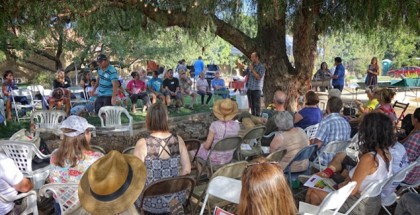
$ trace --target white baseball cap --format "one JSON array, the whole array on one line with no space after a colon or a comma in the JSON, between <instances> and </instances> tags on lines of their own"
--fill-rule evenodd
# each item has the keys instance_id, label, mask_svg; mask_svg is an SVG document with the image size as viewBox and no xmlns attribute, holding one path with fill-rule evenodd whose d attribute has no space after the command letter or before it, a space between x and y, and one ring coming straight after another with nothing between
<instances>
[{"instance_id":1,"label":"white baseball cap","mask_svg":"<svg viewBox=\"0 0 420 215\"><path fill-rule=\"evenodd\" d=\"M66 136L70 137L74 137L79 136L79 135L84 133L87 129L95 129L95 126L89 124L85 118L73 115L71 116L70 116L61 123L60 129L70 129L74 130L73 132L63 133Z\"/></svg>"}]
</instances>

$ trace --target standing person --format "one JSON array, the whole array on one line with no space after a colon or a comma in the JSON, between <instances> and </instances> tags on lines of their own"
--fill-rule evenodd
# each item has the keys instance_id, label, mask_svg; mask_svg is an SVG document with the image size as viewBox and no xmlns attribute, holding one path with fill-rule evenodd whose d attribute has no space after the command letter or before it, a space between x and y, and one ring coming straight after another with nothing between
<instances>
[{"instance_id":1,"label":"standing person","mask_svg":"<svg viewBox=\"0 0 420 215\"><path fill-rule=\"evenodd\" d=\"M10 70L6 70L3 76L4 80L2 87L2 90L4 97L6 105L6 108L7 120L10 121L12 120L12 99L13 101L12 95L13 95L12 91L18 88L16 84L13 79L13 72ZM24 96L14 96L14 100L23 104L29 104L26 97Z\"/></svg>"},{"instance_id":2,"label":"standing person","mask_svg":"<svg viewBox=\"0 0 420 215\"><path fill-rule=\"evenodd\" d=\"M150 107L146 116L146 127L150 132L149 136L140 139L136 144L134 151L134 155L138 157L141 161L145 163L147 170L146 186L156 181L160 180L189 174L191 170L191 165L188 151L183 140L180 136L171 133L169 129L167 109L163 103L158 102ZM162 196L155 196L142 199L144 203L142 206L140 201L136 201L136 206L143 209L145 211L154 214L168 214L170 211L169 203L172 199L176 199L179 203L184 203L186 197L184 191ZM159 205L155 203L159 201Z\"/></svg>"},{"instance_id":3,"label":"standing person","mask_svg":"<svg viewBox=\"0 0 420 215\"><path fill-rule=\"evenodd\" d=\"M260 102L261 94L261 90L263 85L262 80L263 77L266 71L264 66L260 61L260 55L256 52L255 52L251 54L251 62L253 63L249 64L249 67L245 71L243 75L248 75L247 86L247 93L250 109L251 107L251 114L255 116L259 116L260 115L260 111L261 101Z\"/></svg>"},{"instance_id":4,"label":"standing person","mask_svg":"<svg viewBox=\"0 0 420 215\"><path fill-rule=\"evenodd\" d=\"M179 80L177 78L173 77L173 73L172 69L170 69L167 71L168 77L163 82L163 87L164 89L163 94L165 97L166 104L168 107L171 103L171 99L175 99L176 101L176 106L177 112L180 105L181 100L182 96L180 90Z\"/></svg>"},{"instance_id":5,"label":"standing person","mask_svg":"<svg viewBox=\"0 0 420 215\"><path fill-rule=\"evenodd\" d=\"M152 100L152 104L155 104L157 99L158 98L163 101L164 101L164 97L162 93L162 88L163 80L158 77L159 75L158 71L153 71L153 74L152 79L149 80L147 84L148 90L150 92L149 96L150 95Z\"/></svg>"},{"instance_id":6,"label":"standing person","mask_svg":"<svg viewBox=\"0 0 420 215\"><path fill-rule=\"evenodd\" d=\"M369 66L368 66L366 79L365 83L366 87L371 87L369 86L376 87L378 82L377 77L379 74L379 70L378 61L376 57L373 57Z\"/></svg>"},{"instance_id":7,"label":"standing person","mask_svg":"<svg viewBox=\"0 0 420 215\"><path fill-rule=\"evenodd\" d=\"M199 76L199 80L198 78L196 84L197 89L197 93L201 96L201 103L203 107L204 105L204 96L207 95L208 97L205 104L208 105L212 97L212 93L210 91L209 85L207 80L205 79L204 78L204 72L201 72Z\"/></svg>"},{"instance_id":8,"label":"standing person","mask_svg":"<svg viewBox=\"0 0 420 215\"><path fill-rule=\"evenodd\" d=\"M175 70L177 73L181 74L182 71L186 72L187 71L187 67L185 65L185 59L183 59L179 61L177 66Z\"/></svg>"},{"instance_id":9,"label":"standing person","mask_svg":"<svg viewBox=\"0 0 420 215\"><path fill-rule=\"evenodd\" d=\"M332 77L333 80L332 81L333 88L338 89L339 89L341 93L344 87L345 67L342 64L342 59L339 57L337 57L336 56L334 65L336 66L334 73Z\"/></svg>"},{"instance_id":10,"label":"standing person","mask_svg":"<svg viewBox=\"0 0 420 215\"><path fill-rule=\"evenodd\" d=\"M93 90L94 93L98 87L98 96L95 102L95 112L98 113L99 109L104 106L111 106L116 104L116 100L118 84L118 73L116 69L111 65L110 65L107 57L104 53L97 56L98 70L98 77L97 84Z\"/></svg>"},{"instance_id":11,"label":"standing person","mask_svg":"<svg viewBox=\"0 0 420 215\"><path fill-rule=\"evenodd\" d=\"M146 88L146 84L141 80L140 79L140 74L135 71L130 74L134 78L128 82L127 85L126 90L129 94L132 104L132 112L135 113L136 111L136 104L138 99L142 99L143 101L143 112L145 112L148 106L149 108L150 104L150 99L147 93Z\"/></svg>"},{"instance_id":12,"label":"standing person","mask_svg":"<svg viewBox=\"0 0 420 215\"><path fill-rule=\"evenodd\" d=\"M201 56L199 56L197 60L195 62L193 66L194 66L194 74L196 80L197 78L202 71L203 71L205 66Z\"/></svg>"},{"instance_id":13,"label":"standing person","mask_svg":"<svg viewBox=\"0 0 420 215\"><path fill-rule=\"evenodd\" d=\"M332 75L331 74L329 71L328 66L326 62L322 62L320 68L315 74L313 78L313 80L318 81L329 81ZM320 88L321 92L325 92L326 88L327 87L321 86Z\"/></svg>"}]
</instances>

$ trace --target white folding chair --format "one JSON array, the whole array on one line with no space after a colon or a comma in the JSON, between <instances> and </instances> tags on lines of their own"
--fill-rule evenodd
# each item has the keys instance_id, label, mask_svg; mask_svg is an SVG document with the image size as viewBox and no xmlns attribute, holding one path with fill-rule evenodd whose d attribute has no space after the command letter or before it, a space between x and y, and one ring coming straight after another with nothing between
<instances>
[{"instance_id":1,"label":"white folding chair","mask_svg":"<svg viewBox=\"0 0 420 215\"><path fill-rule=\"evenodd\" d=\"M41 109L45 108L43 104L47 105L48 103L48 101L45 96L45 90L43 86L41 85L32 85L27 87L32 93L33 96L36 96L39 92L39 94L41 97L41 99L36 99L32 100L34 101L35 108L36 108L40 105L41 105Z\"/></svg>"},{"instance_id":2,"label":"white folding chair","mask_svg":"<svg viewBox=\"0 0 420 215\"><path fill-rule=\"evenodd\" d=\"M324 146L317 152L318 156L317 157L313 162L313 167L320 170L321 171L325 169L326 167L321 164L320 156L323 154L335 154L339 152L345 152L346 150L346 149L350 143L350 141L332 141L330 142Z\"/></svg>"},{"instance_id":3,"label":"white folding chair","mask_svg":"<svg viewBox=\"0 0 420 215\"><path fill-rule=\"evenodd\" d=\"M41 153L34 143L19 141L4 140L0 140L0 147L5 152L6 156L12 159L21 172L29 178L31 178L34 185L34 189L37 190L43 185L44 185L45 181L49 174L50 165L40 168L36 170L33 170L32 163L33 158L36 154L37 158L44 159L48 158L52 155L45 155Z\"/></svg>"},{"instance_id":4,"label":"white folding chair","mask_svg":"<svg viewBox=\"0 0 420 215\"><path fill-rule=\"evenodd\" d=\"M26 209L20 214L24 215L29 214L38 215L37 200L37 193L33 190L30 191L25 193L21 193L15 196L11 197L3 196L0 192L0 202L6 203L10 203L15 201L16 200L26 198L26 205L27 203Z\"/></svg>"},{"instance_id":5,"label":"white folding chair","mask_svg":"<svg viewBox=\"0 0 420 215\"><path fill-rule=\"evenodd\" d=\"M87 98L85 90L82 87L78 86L74 86L67 88L71 93L72 94L77 98L75 99L71 99L70 103L72 108L74 105L75 104L82 104L87 102L86 98ZM81 94L85 95L82 98Z\"/></svg>"},{"instance_id":6,"label":"white folding chair","mask_svg":"<svg viewBox=\"0 0 420 215\"><path fill-rule=\"evenodd\" d=\"M359 160L359 156L360 150L359 152L359 147L358 143L359 139L358 137L359 133L356 133L351 139L349 144L347 148L346 149L346 154L358 162Z\"/></svg>"},{"instance_id":7,"label":"white folding chair","mask_svg":"<svg viewBox=\"0 0 420 215\"><path fill-rule=\"evenodd\" d=\"M338 211L350 195L356 186L357 182L352 181L340 189L330 193L327 195L319 206L312 205L304 202L299 202L299 213L306 213L319 215L324 214L332 214L334 215L338 213ZM330 211L333 210L335 211Z\"/></svg>"},{"instance_id":8,"label":"white folding chair","mask_svg":"<svg viewBox=\"0 0 420 215\"><path fill-rule=\"evenodd\" d=\"M59 136L63 133L62 132L59 127L67 115L65 111L59 110L39 110L41 111L36 111L32 114L31 119L31 123L35 124L35 130L37 134L42 133L52 133L58 136Z\"/></svg>"},{"instance_id":9,"label":"white folding chair","mask_svg":"<svg viewBox=\"0 0 420 215\"><path fill-rule=\"evenodd\" d=\"M385 188L392 185L392 183L399 182L403 181L408 173L418 165L417 161L414 162L402 169L397 173L390 177L384 187ZM394 192L389 195L385 196L382 196L382 206L389 215L391 215L391 214L387 208L385 207L390 206L396 202L397 198L397 194Z\"/></svg>"},{"instance_id":10,"label":"white folding chair","mask_svg":"<svg viewBox=\"0 0 420 215\"><path fill-rule=\"evenodd\" d=\"M19 115L19 110L26 109L28 110L26 111L33 111L35 106L33 102L33 98L32 93L29 89L17 89L12 91L12 98L13 106L15 110L17 120L20 125L20 120L29 119L30 119L30 115L25 115L21 117ZM17 103L15 100L15 96L25 96L27 99L29 103L30 104L23 105L25 104Z\"/></svg>"},{"instance_id":11,"label":"white folding chair","mask_svg":"<svg viewBox=\"0 0 420 215\"><path fill-rule=\"evenodd\" d=\"M420 178L419 180L418 178L417 183L414 184L400 183L401 188L402 187L406 187L409 191L414 193L418 193L416 189L414 189L420 186ZM414 167L415 169L420 168L420 156L418 159L417 157L416 163L417 163L415 167Z\"/></svg>"},{"instance_id":12,"label":"white folding chair","mask_svg":"<svg viewBox=\"0 0 420 215\"><path fill-rule=\"evenodd\" d=\"M314 125L309 126L306 128L304 130L309 140L314 139L317 131L319 127L319 123Z\"/></svg>"},{"instance_id":13,"label":"white folding chair","mask_svg":"<svg viewBox=\"0 0 420 215\"><path fill-rule=\"evenodd\" d=\"M68 183L50 183L52 184L47 184L41 187L40 192L39 190L39 195L49 198L52 196L58 202L60 206L61 214L65 215L66 214L81 214L81 209L83 212L78 196L78 184Z\"/></svg>"},{"instance_id":14,"label":"white folding chair","mask_svg":"<svg viewBox=\"0 0 420 215\"><path fill-rule=\"evenodd\" d=\"M133 118L128 112L125 108L118 106L105 106L99 109L98 116L101 121L101 128L103 128L107 133L110 132L124 132L128 131L130 134L130 136L133 136ZM129 121L127 125L122 125L122 123L121 114L125 114Z\"/></svg>"},{"instance_id":15,"label":"white folding chair","mask_svg":"<svg viewBox=\"0 0 420 215\"><path fill-rule=\"evenodd\" d=\"M237 204L239 204L240 197L242 185L240 180L230 178L222 176L217 176L210 181L207 189L206 194L200 213L200 215L203 215L209 196L210 195L224 200L230 202Z\"/></svg>"}]
</instances>

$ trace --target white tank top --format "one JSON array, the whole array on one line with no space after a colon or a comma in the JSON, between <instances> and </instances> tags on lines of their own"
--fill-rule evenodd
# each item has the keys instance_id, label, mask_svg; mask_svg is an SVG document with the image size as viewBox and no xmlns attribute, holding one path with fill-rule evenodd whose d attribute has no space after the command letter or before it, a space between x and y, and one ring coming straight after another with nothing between
<instances>
[{"instance_id":1,"label":"white tank top","mask_svg":"<svg viewBox=\"0 0 420 215\"><path fill-rule=\"evenodd\" d=\"M372 182L376 182L380 180L385 179L391 176L392 174L392 157L391 159L389 167L389 170L387 170L385 161L383 159L378 153L376 156L377 161L378 159L378 164L379 164L376 171L373 173L367 176L362 182L360 187L359 188L359 192L363 190ZM349 175L352 178L357 167L357 166L350 170ZM373 152L369 152L373 155L375 153Z\"/></svg>"}]
</instances>

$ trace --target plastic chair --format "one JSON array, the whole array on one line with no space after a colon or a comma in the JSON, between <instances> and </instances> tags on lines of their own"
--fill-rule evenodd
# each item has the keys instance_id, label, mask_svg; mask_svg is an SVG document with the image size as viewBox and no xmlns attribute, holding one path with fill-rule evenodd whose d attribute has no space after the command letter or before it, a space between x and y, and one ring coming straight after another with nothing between
<instances>
[{"instance_id":1,"label":"plastic chair","mask_svg":"<svg viewBox=\"0 0 420 215\"><path fill-rule=\"evenodd\" d=\"M184 209L190 205L190 199L195 185L195 181L193 178L186 176L181 176L179 177L169 178L156 181L148 185L144 190L140 197L140 201L142 206L143 204L143 200L148 197L158 196L171 194L183 191L186 191L186 200L182 204L184 208Z\"/></svg>"},{"instance_id":2,"label":"plastic chair","mask_svg":"<svg viewBox=\"0 0 420 215\"><path fill-rule=\"evenodd\" d=\"M316 124L309 126L306 128L304 130L309 140L310 140L314 139L317 131L319 127L319 123L317 124Z\"/></svg>"},{"instance_id":3,"label":"plastic chair","mask_svg":"<svg viewBox=\"0 0 420 215\"><path fill-rule=\"evenodd\" d=\"M31 119L31 123L35 124L35 129L38 136L41 133L52 133L58 136L62 134L62 132L59 128L60 125L67 115L65 111L59 110L39 110L41 111L36 111L32 114Z\"/></svg>"},{"instance_id":4,"label":"plastic chair","mask_svg":"<svg viewBox=\"0 0 420 215\"><path fill-rule=\"evenodd\" d=\"M210 181L202 207L199 215L203 215L209 196L210 195L224 200L230 202L237 204L239 204L240 196L242 187L241 180L234 179L222 176L217 176Z\"/></svg>"},{"instance_id":5,"label":"plastic chair","mask_svg":"<svg viewBox=\"0 0 420 215\"><path fill-rule=\"evenodd\" d=\"M90 145L90 146L92 150L92 151L99 152L105 155L106 153L106 151L101 147L97 145Z\"/></svg>"},{"instance_id":6,"label":"plastic chair","mask_svg":"<svg viewBox=\"0 0 420 215\"><path fill-rule=\"evenodd\" d=\"M303 202L299 202L299 213L307 213L319 215L324 214L328 214L328 212L330 212L334 215L338 213L338 211L355 188L358 182L352 181L340 189L330 193L327 195L319 206L311 205L307 203ZM334 212L333 212L329 210L334 210Z\"/></svg>"},{"instance_id":7,"label":"plastic chair","mask_svg":"<svg viewBox=\"0 0 420 215\"><path fill-rule=\"evenodd\" d=\"M315 168L321 171L325 169L326 167L321 164L320 156L325 153L326 154L335 154L339 152L346 152L346 148L349 146L350 142L351 141L332 141L322 147L317 153L318 155L316 159L313 162ZM318 163L318 165L315 164Z\"/></svg>"},{"instance_id":8,"label":"plastic chair","mask_svg":"<svg viewBox=\"0 0 420 215\"><path fill-rule=\"evenodd\" d=\"M384 188L390 186L392 183L399 182L403 181L408 173L418 165L417 161L414 162L402 169L397 173L390 177L384 186ZM395 192L394 192L391 194L384 197L386 198L382 198L382 206L389 215L391 215L391 214L387 208L385 207L390 206L396 202L397 198L397 196Z\"/></svg>"},{"instance_id":9,"label":"plastic chair","mask_svg":"<svg viewBox=\"0 0 420 215\"><path fill-rule=\"evenodd\" d=\"M127 148L125 148L122 152L122 154L133 154L134 152L135 146L131 146Z\"/></svg>"},{"instance_id":10,"label":"plastic chair","mask_svg":"<svg viewBox=\"0 0 420 215\"><path fill-rule=\"evenodd\" d=\"M26 209L20 214L24 215L29 214L38 215L37 200L37 193L33 190L30 191L26 193L21 193L17 195L12 197L8 197L4 196L0 193L0 202L6 203L10 203L15 201L16 200L25 198L27 199L26 203L27 203Z\"/></svg>"},{"instance_id":11,"label":"plastic chair","mask_svg":"<svg viewBox=\"0 0 420 215\"><path fill-rule=\"evenodd\" d=\"M352 138L347 148L346 149L346 154L358 162L359 160L359 156L360 150L359 152L359 147L358 143L359 139L358 137L359 133L356 133Z\"/></svg>"},{"instance_id":12,"label":"plastic chair","mask_svg":"<svg viewBox=\"0 0 420 215\"><path fill-rule=\"evenodd\" d=\"M286 154L287 153L287 149L282 149L284 150L278 150L269 154L266 158L269 160L273 161L280 162Z\"/></svg>"},{"instance_id":13,"label":"plastic chair","mask_svg":"<svg viewBox=\"0 0 420 215\"><path fill-rule=\"evenodd\" d=\"M82 211L81 205L79 201L78 194L78 184L72 183L50 183L52 184L47 184L41 187L40 192L39 190L39 195L48 198L52 197L58 202L60 206L61 214L65 215L66 214L80 214L75 212L81 209Z\"/></svg>"},{"instance_id":14,"label":"plastic chair","mask_svg":"<svg viewBox=\"0 0 420 215\"><path fill-rule=\"evenodd\" d=\"M251 150L238 150L239 152L239 160L242 160L248 157L254 156L262 154L261 144L260 139L264 136L265 130L265 126L258 126L254 128L253 128L246 133L243 137L244 144L248 144L253 149Z\"/></svg>"},{"instance_id":15,"label":"plastic chair","mask_svg":"<svg viewBox=\"0 0 420 215\"><path fill-rule=\"evenodd\" d=\"M18 89L12 91L12 101L18 123L20 124L20 120L30 119L30 116L26 115L25 115L21 117L19 115L19 111L23 109L27 109L27 111L33 111L35 106L33 102L33 97L31 91L28 89ZM18 103L15 100L15 96L23 96L27 97L29 104L26 105Z\"/></svg>"},{"instance_id":16,"label":"plastic chair","mask_svg":"<svg viewBox=\"0 0 420 215\"><path fill-rule=\"evenodd\" d=\"M223 166L216 171L212 176L210 180L216 177L221 176L222 176L235 179L241 179L243 172L247 166L248 162L244 161L238 161L240 162L231 163ZM193 214L199 206L206 193L204 192L206 191L209 184L207 183L195 187L192 196L198 200L197 203L196 207L194 209ZM226 205L226 201L223 201L219 199L214 198L210 198L209 200L208 198L208 205L209 215L212 207L217 205L218 206L222 206Z\"/></svg>"},{"instance_id":17,"label":"plastic chair","mask_svg":"<svg viewBox=\"0 0 420 215\"><path fill-rule=\"evenodd\" d=\"M46 155L42 154L36 146L32 143L20 141L2 140L0 143L0 148L2 148L7 157L11 158L22 173L27 177L31 178L34 185L34 189L37 190L43 185L44 185L45 181L49 174L49 170L50 166L48 165L37 170L33 170L32 163L34 155L41 159L47 159L52 155Z\"/></svg>"},{"instance_id":18,"label":"plastic chair","mask_svg":"<svg viewBox=\"0 0 420 215\"><path fill-rule=\"evenodd\" d=\"M210 151L206 160L200 159L202 158L197 158L198 163L203 166L202 169L206 169L205 168L209 169L209 178L214 172L214 170L219 168L223 165L214 165L211 161L211 154L214 152L221 152L232 151L232 154L234 154L234 151L237 150L242 142L242 138L239 136L234 136L230 137L226 137L221 140L212 146L211 150ZM197 174L197 182L201 175L202 171ZM230 164L231 161L226 162Z\"/></svg>"},{"instance_id":19,"label":"plastic chair","mask_svg":"<svg viewBox=\"0 0 420 215\"><path fill-rule=\"evenodd\" d=\"M404 117L405 112L409 106L409 103L404 103L396 101L395 102L393 105L394 111L397 111L395 110L399 109L401 110L401 114L398 116L397 117L397 121L396 119L395 125L397 125L401 122Z\"/></svg>"},{"instance_id":20,"label":"plastic chair","mask_svg":"<svg viewBox=\"0 0 420 215\"><path fill-rule=\"evenodd\" d=\"M67 88L71 93L72 94L76 97L75 99L71 99L70 103L72 108L75 105L73 104L78 104L82 103L82 104L87 102L86 98L87 98L85 90L82 87L78 86L74 86ZM82 99L81 94L85 95L84 96Z\"/></svg>"},{"instance_id":21,"label":"plastic chair","mask_svg":"<svg viewBox=\"0 0 420 215\"><path fill-rule=\"evenodd\" d=\"M128 112L125 108L117 106L103 106L105 107L101 107L98 113L98 117L100 118L101 122L101 128L107 131L106 132L106 133L113 132L124 132L128 131L130 134L130 136L133 136L133 118ZM126 125L122 125L122 123L121 114L125 114L129 121L130 122Z\"/></svg>"},{"instance_id":22,"label":"plastic chair","mask_svg":"<svg viewBox=\"0 0 420 215\"><path fill-rule=\"evenodd\" d=\"M290 162L284 170L284 173L287 174L288 181L290 186L292 185L292 175L295 176L297 176L302 174L309 175L310 171L310 167L311 165L309 164L306 170L299 172L291 172L291 167L293 163L298 161L309 160L310 157L312 157L316 150L317 145L314 144L312 145L307 146L300 150Z\"/></svg>"}]
</instances>

